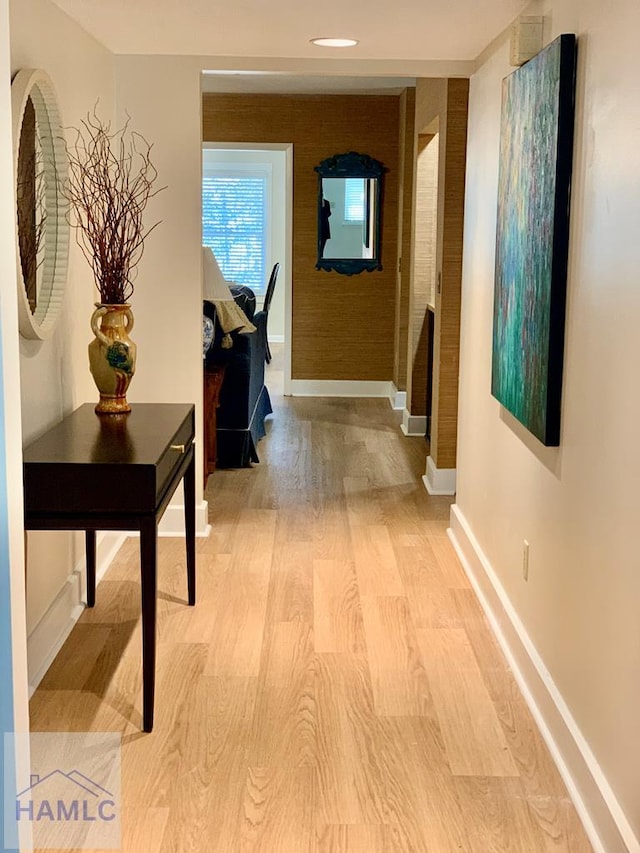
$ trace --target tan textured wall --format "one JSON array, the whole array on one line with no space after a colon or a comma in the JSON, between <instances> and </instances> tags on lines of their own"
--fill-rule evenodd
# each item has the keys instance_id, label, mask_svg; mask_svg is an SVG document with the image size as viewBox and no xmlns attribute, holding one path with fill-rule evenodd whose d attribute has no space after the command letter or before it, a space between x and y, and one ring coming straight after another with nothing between
<instances>
[{"instance_id":1,"label":"tan textured wall","mask_svg":"<svg viewBox=\"0 0 640 853\"><path fill-rule=\"evenodd\" d=\"M437 467L443 469L456 468L457 417L462 241L464 206L466 132L469 81L465 79L431 80L423 79L418 81L416 92L416 132L420 134L437 125L439 138L438 155L438 215L436 257L437 261L436 281L439 272L441 282L440 293L436 287L434 345L433 403L430 453Z\"/></svg>"},{"instance_id":2,"label":"tan textured wall","mask_svg":"<svg viewBox=\"0 0 640 853\"><path fill-rule=\"evenodd\" d=\"M399 96L283 96L203 94L203 140L213 142L294 143L292 379L361 380L391 380L393 375L398 227L399 145ZM317 250L317 174L313 168L326 157L353 150L367 154L383 162L389 170L385 177L382 244L382 270L350 277L316 270Z\"/></svg>"},{"instance_id":3,"label":"tan textured wall","mask_svg":"<svg viewBox=\"0 0 640 853\"><path fill-rule=\"evenodd\" d=\"M407 408L411 414L420 416L426 414L426 381L427 355L426 298L416 281L415 257L412 257L410 296L410 321L407 348L408 373L407 378ZM438 165L437 186L443 186L444 148L446 136L446 79L418 79L416 88L414 130L415 150L414 177L415 183L413 204L416 212L419 204L418 173L418 159L420 138L438 132ZM436 274L441 264L441 235L437 230L434 251ZM412 238L414 246L421 237L421 228L416 218L413 223ZM441 223L443 211L442 191L438 193L437 224ZM437 380L433 390L434 397L433 406L437 403ZM432 426L431 451L434 446ZM434 367L434 380L437 369L436 363ZM437 362L437 351L433 355Z\"/></svg>"},{"instance_id":4,"label":"tan textured wall","mask_svg":"<svg viewBox=\"0 0 640 853\"><path fill-rule=\"evenodd\" d=\"M437 224L439 145L438 134L419 135L416 199L416 231L414 260L417 283L424 292L426 303L431 307L435 306L437 258Z\"/></svg>"},{"instance_id":5,"label":"tan textured wall","mask_svg":"<svg viewBox=\"0 0 640 853\"><path fill-rule=\"evenodd\" d=\"M415 165L415 88L407 88L402 94L400 100L400 136L399 140L400 158L399 170L402 177L399 199L400 216L398 222L398 244L400 248L400 260L396 286L396 321L394 351L394 382L398 390L407 390L407 357L413 242L413 200Z\"/></svg>"},{"instance_id":6,"label":"tan textured wall","mask_svg":"<svg viewBox=\"0 0 640 853\"><path fill-rule=\"evenodd\" d=\"M410 350L411 394L408 407L411 414L421 416L426 414L427 361L428 339L427 307L435 305L435 286L437 259L437 227L439 140L438 134L420 134L418 138L415 199L415 235L413 265L413 297L411 303L411 346Z\"/></svg>"},{"instance_id":7,"label":"tan textured wall","mask_svg":"<svg viewBox=\"0 0 640 853\"><path fill-rule=\"evenodd\" d=\"M435 449L431 453L437 468L456 468L460 323L466 153L469 81L465 79L449 79L447 85L447 130L444 195L444 212L442 226L442 248L441 291L437 305L438 328L436 334L439 361L437 407L432 434L436 433Z\"/></svg>"}]
</instances>

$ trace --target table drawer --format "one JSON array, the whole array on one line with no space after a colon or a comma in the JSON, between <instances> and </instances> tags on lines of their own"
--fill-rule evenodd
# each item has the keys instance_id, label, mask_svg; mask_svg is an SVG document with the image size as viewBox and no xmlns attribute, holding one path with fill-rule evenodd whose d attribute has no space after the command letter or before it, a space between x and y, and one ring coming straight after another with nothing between
<instances>
[{"instance_id":1,"label":"table drawer","mask_svg":"<svg viewBox=\"0 0 640 853\"><path fill-rule=\"evenodd\" d=\"M194 405L189 404L141 404L133 404L131 413L123 417L97 416L91 403L82 406L26 448L24 454L25 519L46 514L47 516L77 514L89 508L95 513L112 514L155 512L193 444L195 429ZM184 444L185 453L171 447Z\"/></svg>"},{"instance_id":2,"label":"table drawer","mask_svg":"<svg viewBox=\"0 0 640 853\"><path fill-rule=\"evenodd\" d=\"M186 454L191 450L195 437L194 411L191 411L172 438L163 455L158 462L156 469L156 502L159 502L170 483L177 469L183 461Z\"/></svg>"}]
</instances>

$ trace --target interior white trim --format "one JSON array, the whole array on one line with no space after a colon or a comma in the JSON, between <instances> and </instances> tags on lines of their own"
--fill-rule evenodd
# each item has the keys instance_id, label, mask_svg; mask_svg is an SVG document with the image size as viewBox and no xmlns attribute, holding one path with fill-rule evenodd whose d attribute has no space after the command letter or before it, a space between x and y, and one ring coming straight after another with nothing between
<instances>
[{"instance_id":1,"label":"interior white trim","mask_svg":"<svg viewBox=\"0 0 640 853\"><path fill-rule=\"evenodd\" d=\"M270 343L284 343L285 341L285 336L283 335L276 335L269 333L268 335L268 339Z\"/></svg>"},{"instance_id":2,"label":"interior white trim","mask_svg":"<svg viewBox=\"0 0 640 853\"><path fill-rule=\"evenodd\" d=\"M401 411L406 408L407 400L407 391L399 391L395 383L391 382L391 388L389 396L389 401L392 409Z\"/></svg>"},{"instance_id":3,"label":"interior white trim","mask_svg":"<svg viewBox=\"0 0 640 853\"><path fill-rule=\"evenodd\" d=\"M158 528L158 537L181 537L185 535L184 512L184 503L178 503L174 504L172 502L166 509ZM204 500L196 505L196 536L205 538L210 535L211 529L208 518L208 502ZM135 533L133 535L137 536L139 534Z\"/></svg>"},{"instance_id":4,"label":"interior white trim","mask_svg":"<svg viewBox=\"0 0 640 853\"><path fill-rule=\"evenodd\" d=\"M84 554L58 594L40 621L27 638L27 650L29 693L31 697L68 637L85 607L86 589L85 558ZM126 534L118 532L102 532L97 535L96 574L96 585L102 579L118 551L126 539Z\"/></svg>"},{"instance_id":5,"label":"interior white trim","mask_svg":"<svg viewBox=\"0 0 640 853\"><path fill-rule=\"evenodd\" d=\"M286 155L286 202L285 223L287 248L286 249L286 274L284 282L285 290L285 334L283 391L284 395L291 395L292 371L292 325L293 251L293 168L294 148L292 143L288 143L285 147Z\"/></svg>"},{"instance_id":6,"label":"interior white trim","mask_svg":"<svg viewBox=\"0 0 640 853\"><path fill-rule=\"evenodd\" d=\"M449 536L499 643L513 671L515 678L563 779L596 853L640 853L640 844L602 770L527 632L488 558L484 553L460 508L455 503L451 508Z\"/></svg>"},{"instance_id":7,"label":"interior white trim","mask_svg":"<svg viewBox=\"0 0 640 853\"><path fill-rule=\"evenodd\" d=\"M243 72L282 75L303 75L373 77L435 77L439 78L458 77L470 77L477 69L475 60L378 59L358 59L332 56L325 58L297 57L286 57L200 56L195 60L201 68L203 76L229 74L239 71ZM206 83L203 87L203 91L215 91L211 83Z\"/></svg>"},{"instance_id":8,"label":"interior white trim","mask_svg":"<svg viewBox=\"0 0 640 853\"><path fill-rule=\"evenodd\" d=\"M351 380L291 380L290 394L294 396L341 397L372 397L389 398L391 393L391 383L387 381Z\"/></svg>"},{"instance_id":9,"label":"interior white trim","mask_svg":"<svg viewBox=\"0 0 640 853\"><path fill-rule=\"evenodd\" d=\"M456 494L456 469L438 469L432 457L428 455L427 459L426 472L422 479L427 492L431 495L447 495L451 496Z\"/></svg>"},{"instance_id":10,"label":"interior white trim","mask_svg":"<svg viewBox=\"0 0 640 853\"><path fill-rule=\"evenodd\" d=\"M425 436L426 432L427 420L427 416L416 416L411 414L405 407L403 410L402 422L400 428L405 436ZM406 401L406 394L405 396L405 403Z\"/></svg>"}]
</instances>

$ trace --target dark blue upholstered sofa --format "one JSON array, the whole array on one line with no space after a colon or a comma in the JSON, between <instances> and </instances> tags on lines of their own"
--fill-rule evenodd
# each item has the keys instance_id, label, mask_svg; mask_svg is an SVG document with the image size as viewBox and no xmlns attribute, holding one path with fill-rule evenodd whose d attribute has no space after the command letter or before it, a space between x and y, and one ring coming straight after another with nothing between
<instances>
[{"instance_id":1,"label":"dark blue upholstered sofa","mask_svg":"<svg viewBox=\"0 0 640 853\"><path fill-rule=\"evenodd\" d=\"M264 419L272 412L270 397L264 382L266 347L266 316L262 311L255 313L255 296L248 287L232 287L231 291L237 304L243 309L248 318L256 327L256 331L248 334L231 332L233 347L227 348L222 347L223 333L215 317L215 307L211 302L203 301L203 313L214 321L215 331L214 340L205 357L205 367L212 365L225 365L225 370L217 412L217 468L236 468L249 467L252 462L259 462L257 450L258 441L265 435Z\"/></svg>"}]
</instances>

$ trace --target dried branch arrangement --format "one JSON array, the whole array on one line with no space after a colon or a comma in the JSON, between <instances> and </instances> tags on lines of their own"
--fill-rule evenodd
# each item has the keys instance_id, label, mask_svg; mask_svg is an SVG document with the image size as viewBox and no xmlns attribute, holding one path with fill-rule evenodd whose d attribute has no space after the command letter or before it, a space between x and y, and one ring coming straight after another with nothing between
<instances>
[{"instance_id":1,"label":"dried branch arrangement","mask_svg":"<svg viewBox=\"0 0 640 853\"><path fill-rule=\"evenodd\" d=\"M70 129L75 139L66 145L69 164L68 179L63 191L70 204L69 213L70 225L75 228L77 241L92 269L101 304L125 304L133 293L136 268L142 257L146 238L160 222L145 230L142 217L149 200L166 188L154 188L158 173L150 159L151 146L141 134L129 130L129 119L122 128L112 132L110 123L104 123L93 110L81 123L81 127Z\"/></svg>"}]
</instances>

